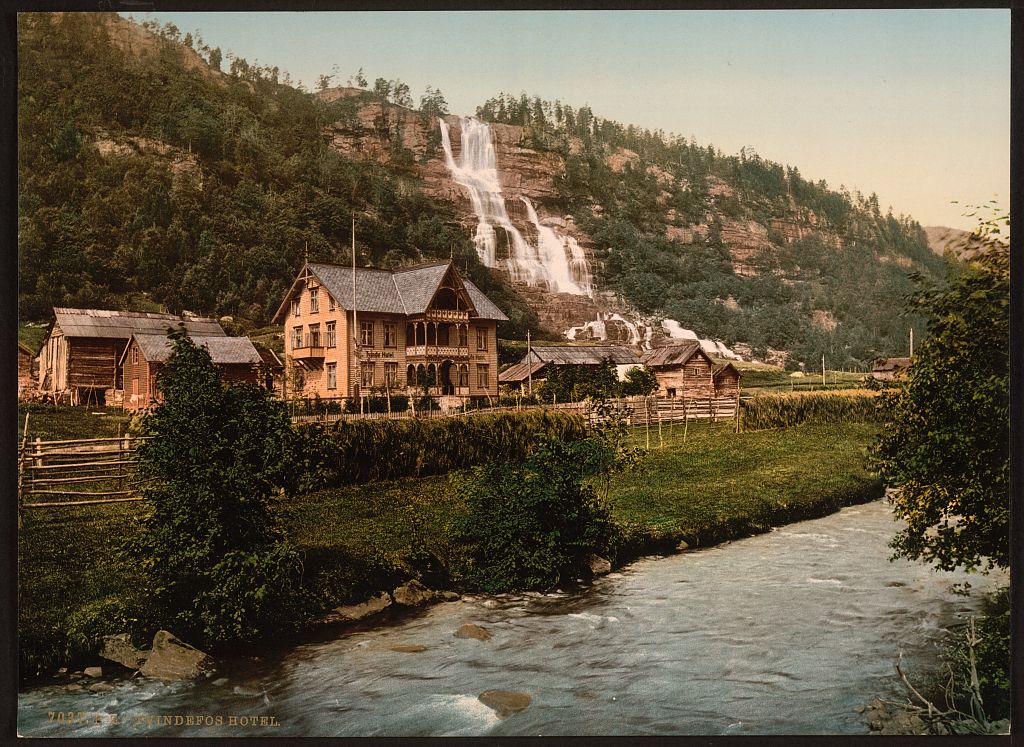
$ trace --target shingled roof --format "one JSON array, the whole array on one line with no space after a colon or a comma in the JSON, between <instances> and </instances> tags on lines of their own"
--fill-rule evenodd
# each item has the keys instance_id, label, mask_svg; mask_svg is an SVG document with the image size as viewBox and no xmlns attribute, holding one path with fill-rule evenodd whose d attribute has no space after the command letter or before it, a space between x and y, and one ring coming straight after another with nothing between
<instances>
[{"instance_id":1,"label":"shingled roof","mask_svg":"<svg viewBox=\"0 0 1024 747\"><path fill-rule=\"evenodd\" d=\"M199 346L207 348L214 364L258 364L262 362L262 358L248 337L207 336L196 336L190 335L190 339ZM172 350L171 340L165 335L153 334L136 334L131 337L136 341L146 360L150 362L166 362L170 357ZM124 352L131 346L130 341Z\"/></svg>"},{"instance_id":2,"label":"shingled roof","mask_svg":"<svg viewBox=\"0 0 1024 747\"><path fill-rule=\"evenodd\" d=\"M407 315L422 314L427 308L452 264L449 260L413 268L393 271L373 268L355 268L355 299L353 303L353 269L349 266L324 263L307 263L305 268L318 278L340 307L350 310ZM474 307L472 315L478 318L507 322L507 316L470 281L460 277ZM291 295L297 286L297 280L275 315L274 321L281 321Z\"/></svg>"},{"instance_id":3,"label":"shingled roof","mask_svg":"<svg viewBox=\"0 0 1024 747\"><path fill-rule=\"evenodd\" d=\"M54 326L58 326L66 337L110 338L127 340L134 334L153 334L166 335L167 330L182 324L190 335L213 336L225 337L225 333L216 320L208 318L147 312L119 311L54 307Z\"/></svg>"},{"instance_id":4,"label":"shingled roof","mask_svg":"<svg viewBox=\"0 0 1024 747\"><path fill-rule=\"evenodd\" d=\"M698 340L689 340L683 343L652 349L644 353L641 360L644 365L650 367L665 367L685 365L694 355L699 353L707 358Z\"/></svg>"}]
</instances>

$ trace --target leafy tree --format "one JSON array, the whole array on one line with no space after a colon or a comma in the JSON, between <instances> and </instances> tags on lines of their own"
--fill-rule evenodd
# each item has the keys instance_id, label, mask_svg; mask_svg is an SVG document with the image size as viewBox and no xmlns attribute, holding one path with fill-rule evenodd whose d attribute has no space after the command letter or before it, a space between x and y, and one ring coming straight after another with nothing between
<instances>
[{"instance_id":1,"label":"leafy tree","mask_svg":"<svg viewBox=\"0 0 1024 747\"><path fill-rule=\"evenodd\" d=\"M946 287L922 290L913 299L914 306L928 314L928 338L917 348L905 387L881 397L887 424L875 447L878 469L885 480L898 490L893 500L896 513L908 524L892 542L897 554L933 563L945 571L962 564L970 568L1006 567L1009 561L1008 506L1009 246L992 241L987 252L951 271Z\"/></svg>"},{"instance_id":2,"label":"leafy tree","mask_svg":"<svg viewBox=\"0 0 1024 747\"><path fill-rule=\"evenodd\" d=\"M142 490L153 510L143 521L141 536L134 542L134 553L147 579L146 598L151 602L154 623L209 645L256 638L303 622L305 605L301 584L300 556L285 540L270 511L270 499L275 490L291 486L292 477L285 464L293 433L283 403L271 399L265 389L249 384L225 384L205 348L197 346L181 329L171 333L172 355L157 377L164 400L142 418L142 430L149 439L139 448L139 472L148 485Z\"/></svg>"},{"instance_id":3,"label":"leafy tree","mask_svg":"<svg viewBox=\"0 0 1024 747\"><path fill-rule=\"evenodd\" d=\"M627 371L625 377L625 381L622 382L621 391L624 396L647 396L653 394L658 388L658 382L654 373L646 368L635 366Z\"/></svg>"}]
</instances>

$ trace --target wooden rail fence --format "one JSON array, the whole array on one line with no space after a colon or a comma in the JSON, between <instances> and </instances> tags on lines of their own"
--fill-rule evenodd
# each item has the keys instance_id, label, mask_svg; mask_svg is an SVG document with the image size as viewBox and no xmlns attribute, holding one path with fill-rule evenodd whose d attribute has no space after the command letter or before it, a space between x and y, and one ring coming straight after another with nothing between
<instances>
[{"instance_id":1,"label":"wooden rail fence","mask_svg":"<svg viewBox=\"0 0 1024 747\"><path fill-rule=\"evenodd\" d=\"M28 439L28 416L19 448L18 477L19 521L21 509L77 506L142 500L138 490L139 484L135 472L135 453L142 438L128 434L104 438L56 440Z\"/></svg>"}]
</instances>

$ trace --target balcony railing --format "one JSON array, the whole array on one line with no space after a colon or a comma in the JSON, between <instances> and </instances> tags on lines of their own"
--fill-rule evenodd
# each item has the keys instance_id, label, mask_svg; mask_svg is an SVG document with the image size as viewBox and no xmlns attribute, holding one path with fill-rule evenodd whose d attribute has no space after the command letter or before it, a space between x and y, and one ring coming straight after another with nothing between
<instances>
[{"instance_id":1,"label":"balcony railing","mask_svg":"<svg viewBox=\"0 0 1024 747\"><path fill-rule=\"evenodd\" d=\"M427 321L438 322L465 323L469 323L469 312L465 310L433 309L427 309L423 318Z\"/></svg>"},{"instance_id":2,"label":"balcony railing","mask_svg":"<svg viewBox=\"0 0 1024 747\"><path fill-rule=\"evenodd\" d=\"M424 357L469 358L469 348L458 346L429 344L429 345L410 346L406 348L406 354L408 358L419 357Z\"/></svg>"},{"instance_id":3,"label":"balcony railing","mask_svg":"<svg viewBox=\"0 0 1024 747\"><path fill-rule=\"evenodd\" d=\"M312 359L325 357L325 350L322 338L307 335L299 339L292 339L293 347L291 352L291 356L296 359Z\"/></svg>"}]
</instances>

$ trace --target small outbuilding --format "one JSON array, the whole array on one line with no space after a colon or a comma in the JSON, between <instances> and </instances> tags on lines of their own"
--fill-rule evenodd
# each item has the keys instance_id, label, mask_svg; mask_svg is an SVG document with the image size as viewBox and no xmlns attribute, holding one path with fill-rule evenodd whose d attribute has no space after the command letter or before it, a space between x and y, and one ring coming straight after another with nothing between
<instances>
[{"instance_id":1,"label":"small outbuilding","mask_svg":"<svg viewBox=\"0 0 1024 747\"><path fill-rule=\"evenodd\" d=\"M157 374L170 357L172 350L171 340L166 335L148 334L133 334L129 341L119 361L125 387L123 405L124 409L142 409L161 399L157 381ZM248 337L200 336L189 336L192 341L208 350L213 361L221 370L223 379L260 385L260 370L264 361Z\"/></svg>"},{"instance_id":2,"label":"small outbuilding","mask_svg":"<svg viewBox=\"0 0 1024 747\"><path fill-rule=\"evenodd\" d=\"M37 363L35 355L31 349L26 345L20 342L18 344L18 391L19 399L29 395L36 387L37 377L36 373L37 369Z\"/></svg>"},{"instance_id":3,"label":"small outbuilding","mask_svg":"<svg viewBox=\"0 0 1024 747\"><path fill-rule=\"evenodd\" d=\"M682 343L653 349L645 352L641 359L642 364L654 373L659 385L657 395L668 398L681 397L689 399L708 399L716 396L713 372L715 364L703 349L698 340L689 340Z\"/></svg>"},{"instance_id":4,"label":"small outbuilding","mask_svg":"<svg viewBox=\"0 0 1024 747\"><path fill-rule=\"evenodd\" d=\"M265 388L276 396L282 398L284 397L284 364L274 351L259 344L253 344L261 359L260 372L260 382Z\"/></svg>"},{"instance_id":5,"label":"small outbuilding","mask_svg":"<svg viewBox=\"0 0 1024 747\"><path fill-rule=\"evenodd\" d=\"M886 381L904 378L907 374L912 360L908 357L893 357L891 358L880 358L875 360L871 374L872 378L879 380Z\"/></svg>"},{"instance_id":6,"label":"small outbuilding","mask_svg":"<svg viewBox=\"0 0 1024 747\"><path fill-rule=\"evenodd\" d=\"M716 365L713 369L712 374L715 396L720 397L739 398L739 383L741 375L740 372L732 363L726 362L727 363Z\"/></svg>"}]
</instances>

